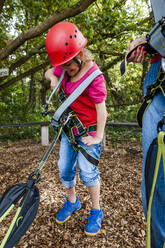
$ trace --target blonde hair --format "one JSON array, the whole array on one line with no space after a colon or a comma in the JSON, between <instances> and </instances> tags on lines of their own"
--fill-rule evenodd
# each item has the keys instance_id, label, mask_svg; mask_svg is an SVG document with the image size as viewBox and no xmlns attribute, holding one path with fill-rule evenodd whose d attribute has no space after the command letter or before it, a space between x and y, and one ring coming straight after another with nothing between
<instances>
[{"instance_id":1,"label":"blonde hair","mask_svg":"<svg viewBox=\"0 0 165 248\"><path fill-rule=\"evenodd\" d=\"M88 61L94 60L94 57L90 50L86 49L88 48L83 48L83 50L82 50L84 54L82 60L83 62L87 62Z\"/></svg>"}]
</instances>

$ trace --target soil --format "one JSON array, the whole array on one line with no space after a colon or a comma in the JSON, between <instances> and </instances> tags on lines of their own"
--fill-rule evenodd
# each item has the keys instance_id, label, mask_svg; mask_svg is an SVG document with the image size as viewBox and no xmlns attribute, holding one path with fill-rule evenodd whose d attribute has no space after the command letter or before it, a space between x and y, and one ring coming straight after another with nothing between
<instances>
[{"instance_id":1,"label":"soil","mask_svg":"<svg viewBox=\"0 0 165 248\"><path fill-rule=\"evenodd\" d=\"M115 148L110 145L106 146L102 153L99 167L101 178L101 205L104 213L104 217L102 225L101 233L94 237L89 237L84 234L84 227L91 207L90 200L87 190L77 175L77 193L82 203L82 207L79 211L75 212L71 218L64 224L57 224L55 221L56 214L66 199L62 196L64 189L59 179L59 175L57 166L58 156L59 144L56 145L48 159L41 173L41 181L36 185L40 192L40 202L37 215L31 226L15 247L18 248L72 248L91 248L95 247L102 248L106 247L117 248L144 248L146 239L146 225L142 208L140 191L142 164L142 155L141 144L134 142L128 143L124 143L118 144ZM44 147L40 144L30 140L14 142L10 144L0 144L0 195L9 187L17 183L27 182L28 175L36 169L48 148ZM0 224L0 242L3 238L8 228L14 213L14 209Z\"/></svg>"}]
</instances>

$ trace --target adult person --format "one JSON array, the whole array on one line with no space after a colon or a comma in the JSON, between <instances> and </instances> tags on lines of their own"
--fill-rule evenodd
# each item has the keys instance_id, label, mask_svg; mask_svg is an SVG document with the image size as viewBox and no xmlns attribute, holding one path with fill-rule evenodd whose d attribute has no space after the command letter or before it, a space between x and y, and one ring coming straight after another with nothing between
<instances>
[{"instance_id":1,"label":"adult person","mask_svg":"<svg viewBox=\"0 0 165 248\"><path fill-rule=\"evenodd\" d=\"M142 202L145 216L147 220L148 199L147 192L151 190L152 180L153 180L151 171L154 164L150 164L151 168L147 168L147 158L149 155L148 150L153 141L158 135L157 129L158 123L162 120L163 114L165 107L165 98L161 90L153 98L150 104L146 110L143 117L142 124L142 134L143 156L143 160L142 181L141 188L142 198ZM158 173L154 194L152 201L151 214L151 248L163 248L165 240L165 185L163 165L163 161L161 160ZM146 95L148 86L156 82L159 77L161 68L161 57L159 53L151 57L149 70L146 76L144 83L144 96ZM146 51L145 47L137 45L146 41L146 37L141 37L131 43L127 50L127 54L128 53L138 46L138 48L132 52L130 57L127 59L128 63L132 62L143 63L147 52ZM163 128L164 131L164 125Z\"/></svg>"},{"instance_id":2,"label":"adult person","mask_svg":"<svg viewBox=\"0 0 165 248\"><path fill-rule=\"evenodd\" d=\"M46 79L51 81L51 90L55 87L63 71L65 71L65 75L61 85L61 88L68 97L91 73L95 71L98 67L94 60L92 54L85 47L87 43L87 40L75 24L68 22L60 22L53 26L48 33L46 39L46 49L53 68L47 70L45 74ZM75 177L77 169L76 164L78 165L81 179L88 189L91 201L91 209L89 218L85 228L85 233L92 236L96 235L100 232L103 216L103 212L100 206L100 177L98 168L85 158L80 151L76 151L68 139L64 132L63 132L61 136L59 156L58 166L62 183L66 190L66 201L56 217L56 222L61 224L68 220L71 217L72 213L81 208L81 203L75 191L76 181ZM76 130L73 129L75 138L78 145L81 145L89 155L99 160L102 147L102 142L107 115L105 103L106 97L106 89L104 76L101 74L95 78L89 86L85 90L70 106L83 125L85 126L86 130L90 130L90 126L95 126L96 130L90 131L86 137L78 136Z\"/></svg>"}]
</instances>

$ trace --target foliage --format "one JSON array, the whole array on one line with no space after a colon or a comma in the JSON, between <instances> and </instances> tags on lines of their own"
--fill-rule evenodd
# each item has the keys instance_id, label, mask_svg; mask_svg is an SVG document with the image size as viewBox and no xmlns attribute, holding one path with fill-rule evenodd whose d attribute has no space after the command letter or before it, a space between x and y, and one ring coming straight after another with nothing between
<instances>
[{"instance_id":1,"label":"foliage","mask_svg":"<svg viewBox=\"0 0 165 248\"><path fill-rule=\"evenodd\" d=\"M129 65L125 76L121 77L120 72L120 64L124 57L124 54L130 42L137 37L144 35L151 29L153 22L150 17L150 10L146 0L137 1L133 0L101 0L93 1L91 0L88 8L84 11L79 10L79 14L67 18L63 17L63 20L74 22L82 31L88 40L88 48L93 52L96 61L105 75L108 95L107 100L107 107L109 114L108 120L112 121L136 121L136 114L139 104L142 100L142 86L144 71L142 65ZM10 72L9 77L0 77L0 112L1 118L0 123L11 123L31 122L45 120L41 115L46 98L50 93L49 88L49 84L44 77L44 73L50 66L45 49L45 36L48 30L48 27L46 32L28 39L16 49L11 51L10 55L0 61L0 68L8 67ZM81 7L87 0L79 2L75 0L68 1L60 0L40 0L33 1L23 0L19 1L15 0L9 0L4 3L3 9L0 14L0 48L9 48L10 44L22 35L35 28L38 28L53 16L63 15L64 11L71 7L70 11L76 7L78 3ZM36 136L38 131L33 131L30 129L25 128L23 132L29 137L30 133ZM59 101L56 98L52 106L53 112ZM17 136L13 128L13 136ZM10 131L8 136L12 135Z\"/></svg>"},{"instance_id":2,"label":"foliage","mask_svg":"<svg viewBox=\"0 0 165 248\"><path fill-rule=\"evenodd\" d=\"M130 128L122 127L108 127L110 126L106 127L106 145L108 146L117 147L119 143L120 144L126 144L126 143L130 144L130 142L136 142L141 143L142 138L141 135L141 130L140 128L128 127Z\"/></svg>"}]
</instances>

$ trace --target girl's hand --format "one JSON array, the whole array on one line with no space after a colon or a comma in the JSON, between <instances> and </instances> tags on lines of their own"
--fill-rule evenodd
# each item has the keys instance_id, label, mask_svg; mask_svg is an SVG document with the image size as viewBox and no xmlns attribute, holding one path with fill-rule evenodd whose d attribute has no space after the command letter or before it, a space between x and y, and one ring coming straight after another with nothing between
<instances>
[{"instance_id":1,"label":"girl's hand","mask_svg":"<svg viewBox=\"0 0 165 248\"><path fill-rule=\"evenodd\" d=\"M90 146L95 144L99 144L102 140L102 138L95 136L88 136L86 137L82 137L82 141L85 145Z\"/></svg>"},{"instance_id":2,"label":"girl's hand","mask_svg":"<svg viewBox=\"0 0 165 248\"><path fill-rule=\"evenodd\" d=\"M50 89L52 90L56 87L57 83L58 82L56 77L54 76L53 75L50 79L51 83L50 81Z\"/></svg>"},{"instance_id":3,"label":"girl's hand","mask_svg":"<svg viewBox=\"0 0 165 248\"><path fill-rule=\"evenodd\" d=\"M53 90L57 84L58 82L58 78L54 75L53 70L53 68L48 69L45 73L45 77L47 81L48 79L50 82L50 86L51 90Z\"/></svg>"}]
</instances>

